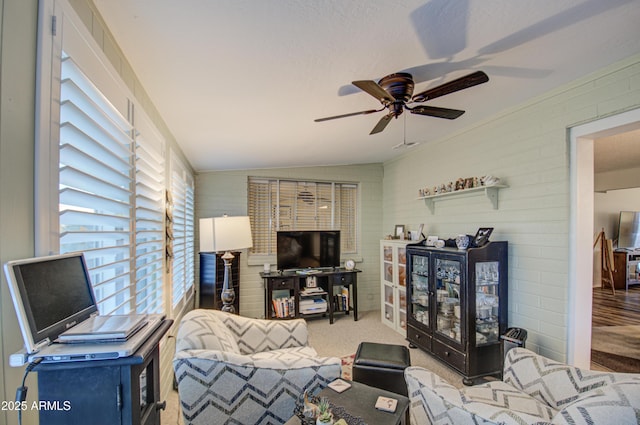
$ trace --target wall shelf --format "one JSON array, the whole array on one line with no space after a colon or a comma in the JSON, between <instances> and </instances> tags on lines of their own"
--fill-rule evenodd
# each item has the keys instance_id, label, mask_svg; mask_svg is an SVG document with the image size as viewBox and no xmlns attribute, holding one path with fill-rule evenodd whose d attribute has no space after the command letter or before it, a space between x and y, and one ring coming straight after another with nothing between
<instances>
[{"instance_id":1,"label":"wall shelf","mask_svg":"<svg viewBox=\"0 0 640 425\"><path fill-rule=\"evenodd\" d=\"M424 200L425 204L429 209L432 214L434 213L436 200L445 200L454 197L477 194L484 192L485 195L491 203L494 209L498 209L498 193L499 189L510 187L504 184L496 184L489 186L483 186L472 188L449 192L434 195L419 197L418 200Z\"/></svg>"}]
</instances>

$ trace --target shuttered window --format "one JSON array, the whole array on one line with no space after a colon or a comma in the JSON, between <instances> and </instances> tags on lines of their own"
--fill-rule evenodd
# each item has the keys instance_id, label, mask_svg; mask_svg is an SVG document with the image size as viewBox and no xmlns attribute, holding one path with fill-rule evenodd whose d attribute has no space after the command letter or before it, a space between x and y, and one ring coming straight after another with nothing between
<instances>
[{"instance_id":1,"label":"shuttered window","mask_svg":"<svg viewBox=\"0 0 640 425\"><path fill-rule=\"evenodd\" d=\"M276 251L276 230L341 230L341 254L357 254L357 201L358 185L353 183L333 182L297 181L278 179L266 179L249 177L248 208L252 226L253 246L250 250L251 255L274 255Z\"/></svg>"},{"instance_id":2,"label":"shuttered window","mask_svg":"<svg viewBox=\"0 0 640 425\"><path fill-rule=\"evenodd\" d=\"M59 179L60 252L84 251L101 314L125 314L134 310L135 306L130 275L132 268L132 249L134 186L134 149L133 128L126 117L122 116L80 70L71 58L63 56L61 71Z\"/></svg>"},{"instance_id":3,"label":"shuttered window","mask_svg":"<svg viewBox=\"0 0 640 425\"><path fill-rule=\"evenodd\" d=\"M172 306L175 310L179 310L192 293L195 278L194 263L194 183L193 179L176 155L172 151L171 167L172 228L172 299Z\"/></svg>"},{"instance_id":4,"label":"shuttered window","mask_svg":"<svg viewBox=\"0 0 640 425\"><path fill-rule=\"evenodd\" d=\"M136 138L136 207L135 234L136 260L135 264L136 298L136 308L137 312L160 313L164 311L163 296L165 218L164 207L165 192L164 171L165 163L164 154L165 144L162 138L150 125L146 125L146 120L137 119L136 129L140 132Z\"/></svg>"},{"instance_id":5,"label":"shuttered window","mask_svg":"<svg viewBox=\"0 0 640 425\"><path fill-rule=\"evenodd\" d=\"M84 253L101 314L156 313L163 312L164 252L164 141L141 112L139 123L133 124L133 106L129 104L129 116L125 117L93 83L72 58L62 52L61 69L59 147L59 253L79 251Z\"/></svg>"}]
</instances>

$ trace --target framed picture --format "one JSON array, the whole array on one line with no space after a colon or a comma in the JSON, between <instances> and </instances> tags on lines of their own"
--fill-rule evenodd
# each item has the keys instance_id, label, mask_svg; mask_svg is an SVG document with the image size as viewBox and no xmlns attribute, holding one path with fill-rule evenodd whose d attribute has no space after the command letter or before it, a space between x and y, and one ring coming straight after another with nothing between
<instances>
[{"instance_id":1,"label":"framed picture","mask_svg":"<svg viewBox=\"0 0 640 425\"><path fill-rule=\"evenodd\" d=\"M486 244L489 240L489 238L493 230L493 228L479 228L475 236L473 241L473 245L476 247L480 247Z\"/></svg>"},{"instance_id":2,"label":"framed picture","mask_svg":"<svg viewBox=\"0 0 640 425\"><path fill-rule=\"evenodd\" d=\"M421 240L422 236L423 238L424 223L422 223L419 225L418 232L418 236L417 240Z\"/></svg>"},{"instance_id":3,"label":"framed picture","mask_svg":"<svg viewBox=\"0 0 640 425\"><path fill-rule=\"evenodd\" d=\"M395 225L394 237L398 239L404 239L405 231L405 225Z\"/></svg>"}]
</instances>

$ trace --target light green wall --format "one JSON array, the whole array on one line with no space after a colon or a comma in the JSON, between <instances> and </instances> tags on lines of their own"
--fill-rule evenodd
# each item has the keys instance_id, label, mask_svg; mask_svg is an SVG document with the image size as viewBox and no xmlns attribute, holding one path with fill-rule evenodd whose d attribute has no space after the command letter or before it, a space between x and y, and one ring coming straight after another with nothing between
<instances>
[{"instance_id":1,"label":"light green wall","mask_svg":"<svg viewBox=\"0 0 640 425\"><path fill-rule=\"evenodd\" d=\"M231 216L238 215L247 215L247 184L249 176L289 178L293 179L356 182L360 184L360 196L361 220L359 224L361 255L356 266L364 271L358 275L358 305L361 310L371 310L380 308L379 251L379 241L383 235L381 228L382 218L382 190L383 172L381 163L364 165L247 170L200 173L196 179L196 253L199 247L198 232L198 218L221 216L224 212ZM263 261L254 261L249 265L246 252L241 255L240 279L241 283L240 309L242 316L257 317L264 317L264 289L259 274L263 269ZM199 263L196 258L197 271ZM275 257L270 263L275 263Z\"/></svg>"},{"instance_id":2,"label":"light green wall","mask_svg":"<svg viewBox=\"0 0 640 425\"><path fill-rule=\"evenodd\" d=\"M37 10L38 0L0 0L0 209L0 264L13 259L32 256L34 251L34 193L33 189L34 173L33 163L34 153L34 113ZM20 385L23 369L8 367L9 355L19 350L23 344L3 271L0 278L1 330L0 347L3 363L0 369L2 400L15 400L15 388ZM0 413L0 423L13 424L17 423L15 412L8 412L3 409ZM26 412L23 418L25 425L38 416L32 412ZM33 374L26 383L30 388L36 386ZM35 392L28 395L34 398Z\"/></svg>"},{"instance_id":3,"label":"light green wall","mask_svg":"<svg viewBox=\"0 0 640 425\"><path fill-rule=\"evenodd\" d=\"M565 360L567 353L569 230L569 161L567 128L603 117L640 107L640 56L626 60L589 77L574 82L439 142L420 147L404 156L384 163L384 209L383 228L389 228L398 222L416 228L419 223L425 223L425 233L445 238L462 233L474 234L478 227L495 227L492 239L509 241L509 325L523 327L530 331L526 346L558 360ZM499 208L495 211L483 195L459 197L436 202L434 215L430 213L423 201L416 200L419 189L455 180L460 177L482 176L489 174L502 178L510 187L499 191Z\"/></svg>"}]
</instances>

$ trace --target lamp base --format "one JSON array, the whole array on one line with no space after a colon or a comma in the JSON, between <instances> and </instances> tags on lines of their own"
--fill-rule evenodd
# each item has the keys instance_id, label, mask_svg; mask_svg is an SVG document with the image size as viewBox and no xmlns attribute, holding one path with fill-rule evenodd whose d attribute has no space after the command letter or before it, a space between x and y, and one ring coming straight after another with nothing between
<instances>
[{"instance_id":1,"label":"lamp base","mask_svg":"<svg viewBox=\"0 0 640 425\"><path fill-rule=\"evenodd\" d=\"M230 286L231 272L231 264L234 257L230 251L226 251L224 255L221 257L224 261L224 275L223 288L221 292L221 300L223 304L221 311L231 313L236 313L233 303L235 299L235 293L234 288Z\"/></svg>"}]
</instances>

